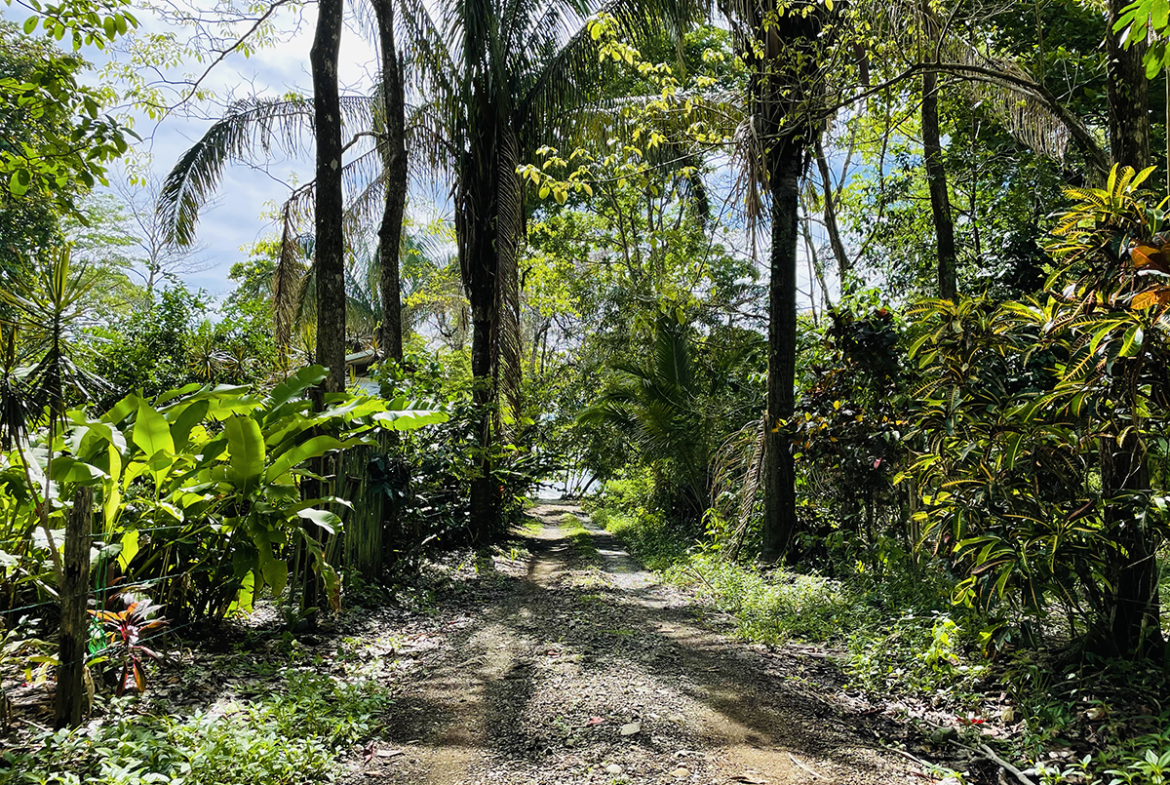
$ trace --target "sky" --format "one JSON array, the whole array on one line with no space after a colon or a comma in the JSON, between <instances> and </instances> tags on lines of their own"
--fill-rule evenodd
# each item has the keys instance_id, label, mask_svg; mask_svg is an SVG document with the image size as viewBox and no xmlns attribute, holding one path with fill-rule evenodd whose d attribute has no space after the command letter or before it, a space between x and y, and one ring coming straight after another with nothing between
<instances>
[{"instance_id":1,"label":"sky","mask_svg":"<svg viewBox=\"0 0 1170 785\"><path fill-rule=\"evenodd\" d=\"M256 94L312 93L308 58L316 17L316 5L309 5L288 14L279 22L285 40L246 56L231 54L211 70L207 82L218 100L193 107L196 117L172 114L158 123L142 118L136 121L136 131L145 138L140 147L151 154L153 173L161 180L184 152L208 130L228 99ZM201 213L197 235L206 269L184 276L188 286L214 296L225 295L234 284L227 278L231 265L248 257L241 249L278 230L274 222L263 216L286 199L293 184L307 182L314 174L311 154L299 160L275 159L262 171L239 165L227 167L215 203ZM340 80L344 91L366 93L373 80L376 61L374 50L350 27L343 35ZM142 14L139 19L144 33L171 30L155 16Z\"/></svg>"},{"instance_id":2,"label":"sky","mask_svg":"<svg viewBox=\"0 0 1170 785\"><path fill-rule=\"evenodd\" d=\"M133 111L134 130L143 140L134 145L136 152L148 154L150 172L161 181L180 156L211 127L214 119L231 98L259 94L310 93L311 81L308 58L316 16L315 3L277 18L281 41L253 52L249 57L232 53L212 69L204 85L216 95L214 101L191 105L189 113L172 113L159 122ZM234 284L227 277L232 264L248 257L241 249L276 231L276 225L263 215L287 199L291 184L305 182L313 177L313 162L311 154L299 160L275 159L263 171L239 165L226 168L215 203L201 213L197 234L201 270L181 276L188 287L216 297L227 294ZM343 92L367 94L378 63L374 51L350 25L343 35L340 77ZM136 5L133 12L140 22L136 36L173 32L179 38L189 37L192 31L173 27ZM115 48L105 51L86 46L81 53L95 68L82 79L96 85L99 71L114 58L126 59ZM26 16L19 8L0 6L0 17L21 24ZM173 81L200 67L189 65L158 74ZM110 170L111 180L126 180L119 166Z\"/></svg>"},{"instance_id":3,"label":"sky","mask_svg":"<svg viewBox=\"0 0 1170 785\"><path fill-rule=\"evenodd\" d=\"M237 96L312 92L308 58L316 16L316 4L311 4L277 18L278 41L247 56L232 53L212 69L204 84L217 96L214 101L191 105L188 113L171 113L159 123L137 114L134 129L144 140L136 145L137 152L148 154L151 173L161 181L180 156L209 129L228 101ZM228 294L234 283L227 278L231 265L248 257L244 248L279 229L266 215L287 198L292 185L312 179L313 162L310 154L298 160L274 159L261 170L241 165L229 166L224 173L216 201L202 211L197 231L199 270L181 275L188 287L218 298ZM343 93L368 94L377 70L376 51L351 23L344 32L339 76ZM193 31L169 25L152 13L136 10L140 25L137 36L168 32L183 40ZM82 53L95 67L89 78L96 83L99 70L120 54L89 48ZM434 212L433 202L444 197L428 194L414 196L414 208ZM160 74L173 81L202 67L188 65ZM0 14L19 23L24 17L10 6ZM808 274L803 263L800 270L801 288L809 292ZM192 0L209 5L214 0ZM347 13L355 6L348 2Z\"/></svg>"}]
</instances>

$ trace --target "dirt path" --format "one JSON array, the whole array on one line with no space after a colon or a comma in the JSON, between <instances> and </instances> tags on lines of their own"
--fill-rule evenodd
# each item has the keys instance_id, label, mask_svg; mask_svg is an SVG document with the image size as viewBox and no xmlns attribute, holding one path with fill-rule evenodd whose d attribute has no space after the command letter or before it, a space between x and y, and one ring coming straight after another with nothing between
<instances>
[{"instance_id":1,"label":"dirt path","mask_svg":"<svg viewBox=\"0 0 1170 785\"><path fill-rule=\"evenodd\" d=\"M477 606L442 624L450 630L400 682L386 732L352 765L346 780L437 785L623 783L921 783L897 756L875 750L872 737L837 689L831 668L817 658L771 653L711 631L686 598L657 583L608 534L589 525L576 507L547 505L531 511L543 527L526 538L529 559L480 564L494 588Z\"/></svg>"}]
</instances>

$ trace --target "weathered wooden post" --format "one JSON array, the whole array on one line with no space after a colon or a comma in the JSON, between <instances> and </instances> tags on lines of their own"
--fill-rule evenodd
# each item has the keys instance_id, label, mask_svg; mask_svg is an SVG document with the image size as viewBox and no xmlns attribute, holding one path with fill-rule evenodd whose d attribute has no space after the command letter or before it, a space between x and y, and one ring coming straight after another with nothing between
<instances>
[{"instance_id":1,"label":"weathered wooden post","mask_svg":"<svg viewBox=\"0 0 1170 785\"><path fill-rule=\"evenodd\" d=\"M64 550L64 579L60 589L61 611L56 699L56 728L80 725L88 700L84 679L85 662L88 642L88 605L93 493L92 487L79 487L75 493L73 508L67 519Z\"/></svg>"}]
</instances>

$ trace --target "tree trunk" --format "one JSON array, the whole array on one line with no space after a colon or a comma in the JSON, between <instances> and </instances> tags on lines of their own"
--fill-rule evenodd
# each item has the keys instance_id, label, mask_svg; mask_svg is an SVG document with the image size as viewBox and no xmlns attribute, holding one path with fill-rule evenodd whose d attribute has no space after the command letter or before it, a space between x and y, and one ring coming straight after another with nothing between
<instances>
[{"instance_id":1,"label":"tree trunk","mask_svg":"<svg viewBox=\"0 0 1170 785\"><path fill-rule=\"evenodd\" d=\"M788 422L793 415L796 361L798 208L800 180L804 172L805 152L824 130L819 111L826 84L821 76L824 23L827 16L811 5L797 10L769 2L752 5L721 3L722 8L745 35L742 55L751 68L750 102L752 122L764 144L752 174L765 182L770 196L771 232L769 298L769 350L762 480L764 490L763 557L775 560L785 555L797 526L795 476Z\"/></svg>"},{"instance_id":2,"label":"tree trunk","mask_svg":"<svg viewBox=\"0 0 1170 785\"><path fill-rule=\"evenodd\" d=\"M797 310L796 303L799 182L803 166L803 150L800 145L788 143L779 155L770 180L771 200L771 227L767 401L767 427L765 431L764 491L765 501L763 532L765 558L776 559L784 555L796 528L795 473L787 422L793 416L796 361Z\"/></svg>"},{"instance_id":3,"label":"tree trunk","mask_svg":"<svg viewBox=\"0 0 1170 785\"><path fill-rule=\"evenodd\" d=\"M317 359L330 371L324 385L327 392L343 391L345 386L345 339L346 335L343 219L342 140L338 78L338 62L343 18L343 0L319 0L317 25L310 58L314 95L314 124L316 140L316 159L315 252L317 307Z\"/></svg>"},{"instance_id":4,"label":"tree trunk","mask_svg":"<svg viewBox=\"0 0 1170 785\"><path fill-rule=\"evenodd\" d=\"M953 300L957 293L956 249L946 173L943 165L937 94L937 72L924 72L922 79L922 118L924 161L936 234L938 297Z\"/></svg>"},{"instance_id":5,"label":"tree trunk","mask_svg":"<svg viewBox=\"0 0 1170 785\"><path fill-rule=\"evenodd\" d=\"M403 219L407 193L407 156L405 144L405 108L403 63L397 54L394 36L393 0L376 0L374 6L378 24L382 66L381 94L386 123L379 144L386 171L385 197L383 214L379 232L380 275L379 284L382 307L382 318L378 336L382 356L401 363L403 359L403 335L399 264Z\"/></svg>"},{"instance_id":6,"label":"tree trunk","mask_svg":"<svg viewBox=\"0 0 1170 785\"><path fill-rule=\"evenodd\" d=\"M1109 553L1107 558L1111 588L1108 629L1101 629L1098 634L1102 639L1099 644L1106 654L1117 656L1160 658L1166 646L1161 630L1156 537L1151 531L1145 515L1133 504L1107 502L1106 515L1111 530L1120 533L1115 537L1119 550ZM1102 438L1101 443L1102 490L1106 500L1129 491L1145 495L1151 492L1147 457L1142 440L1132 433L1119 446L1114 438Z\"/></svg>"},{"instance_id":7,"label":"tree trunk","mask_svg":"<svg viewBox=\"0 0 1170 785\"><path fill-rule=\"evenodd\" d=\"M1127 50L1121 47L1120 34L1111 32L1123 8L1128 5L1127 0L1109 0L1109 8L1106 44L1108 66L1109 132L1112 163L1140 170L1149 164L1150 152L1150 123L1148 107L1148 83L1142 61L1146 48L1145 42L1137 42Z\"/></svg>"},{"instance_id":8,"label":"tree trunk","mask_svg":"<svg viewBox=\"0 0 1170 785\"><path fill-rule=\"evenodd\" d=\"M479 470L470 487L470 537L475 541L487 541L499 531L500 501L499 486L492 474L491 456L496 434L496 402L497 396L496 375L499 359L498 331L499 281L499 261L497 212L498 184L498 136L490 122L485 122L475 141L477 149L467 155L462 165L456 197L455 216L462 282L469 301L472 321L472 340L471 359L477 436L479 440L477 462Z\"/></svg>"},{"instance_id":9,"label":"tree trunk","mask_svg":"<svg viewBox=\"0 0 1170 785\"><path fill-rule=\"evenodd\" d=\"M1120 549L1109 555L1112 589L1108 636L1105 647L1111 654L1143 657L1160 656L1166 645L1161 630L1157 564L1154 555L1157 548L1156 535L1150 531L1144 515L1130 504L1107 504L1106 513ZM1110 0L1107 40L1110 150L1113 163L1140 170L1148 165L1150 157L1150 123L1148 107L1148 84L1142 60L1146 47L1144 42L1135 43L1128 51L1120 46L1120 35L1111 31L1127 1ZM1143 441L1132 433L1119 446L1115 439L1107 437L1101 440L1102 492L1105 500L1129 490L1148 494L1150 489L1148 459Z\"/></svg>"},{"instance_id":10,"label":"tree trunk","mask_svg":"<svg viewBox=\"0 0 1170 785\"><path fill-rule=\"evenodd\" d=\"M522 416L521 386L522 376L522 350L519 296L518 256L525 229L523 206L523 188L515 170L520 163L519 139L511 128L502 128L499 137L496 210L494 217L496 228L495 250L497 275L495 317L497 357L496 373L497 389L509 406L513 423L519 423ZM503 428L498 428L499 433L504 434Z\"/></svg>"},{"instance_id":11,"label":"tree trunk","mask_svg":"<svg viewBox=\"0 0 1170 785\"><path fill-rule=\"evenodd\" d=\"M55 714L56 727L77 727L88 710L89 699L84 680L88 639L88 606L93 497L93 487L80 487L74 497L74 503L67 520L64 549L64 581L60 588L61 610Z\"/></svg>"},{"instance_id":12,"label":"tree trunk","mask_svg":"<svg viewBox=\"0 0 1170 785\"><path fill-rule=\"evenodd\" d=\"M473 328L471 356L473 379L473 402L475 406L479 456L477 476L471 481L470 498L471 538L477 542L488 542L499 529L500 497L497 483L492 475L493 467L491 456L496 424L495 408L496 388L493 371L495 351L493 345L495 332L493 306L475 300L487 299L483 297L472 300ZM495 300L494 293L489 303Z\"/></svg>"},{"instance_id":13,"label":"tree trunk","mask_svg":"<svg viewBox=\"0 0 1170 785\"><path fill-rule=\"evenodd\" d=\"M316 141L315 255L317 311L316 360L329 370L324 385L313 392L314 407L319 411L324 407L323 394L344 391L346 379L346 304L344 262L342 159L343 153L338 80L338 65L343 19L344 0L319 0L317 24L310 57L314 96L314 126ZM309 568L307 554L304 567L303 610L314 609L320 605L320 576ZM314 461L314 473L323 477L331 474L332 458L324 456ZM308 480L301 492L311 499L320 495L320 481ZM321 539L320 529L306 522L305 531L308 536Z\"/></svg>"}]
</instances>

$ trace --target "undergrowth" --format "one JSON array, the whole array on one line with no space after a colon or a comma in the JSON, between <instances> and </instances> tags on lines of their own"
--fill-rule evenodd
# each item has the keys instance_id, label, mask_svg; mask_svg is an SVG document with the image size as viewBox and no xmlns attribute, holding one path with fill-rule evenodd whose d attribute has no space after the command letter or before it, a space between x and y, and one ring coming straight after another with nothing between
<instances>
[{"instance_id":1,"label":"undergrowth","mask_svg":"<svg viewBox=\"0 0 1170 785\"><path fill-rule=\"evenodd\" d=\"M773 644L792 638L813 641L825 641L837 637L841 629L850 629L872 621L872 615L856 595L839 581L815 574L803 574L778 569L766 573L726 560L717 553L699 552L677 561L663 571L664 579L673 584L688 586L736 619L739 634L746 639Z\"/></svg>"},{"instance_id":2,"label":"undergrowth","mask_svg":"<svg viewBox=\"0 0 1170 785\"><path fill-rule=\"evenodd\" d=\"M135 700L114 700L104 722L40 735L23 751L6 750L0 757L0 785L52 784L67 785L121 785L198 783L202 785L253 783L276 785L333 780L336 775L335 758L339 749L375 735L389 699L373 682L346 683L313 673L297 673L289 677L284 690L251 702L234 702L190 714L148 715L135 712Z\"/></svg>"}]
</instances>

